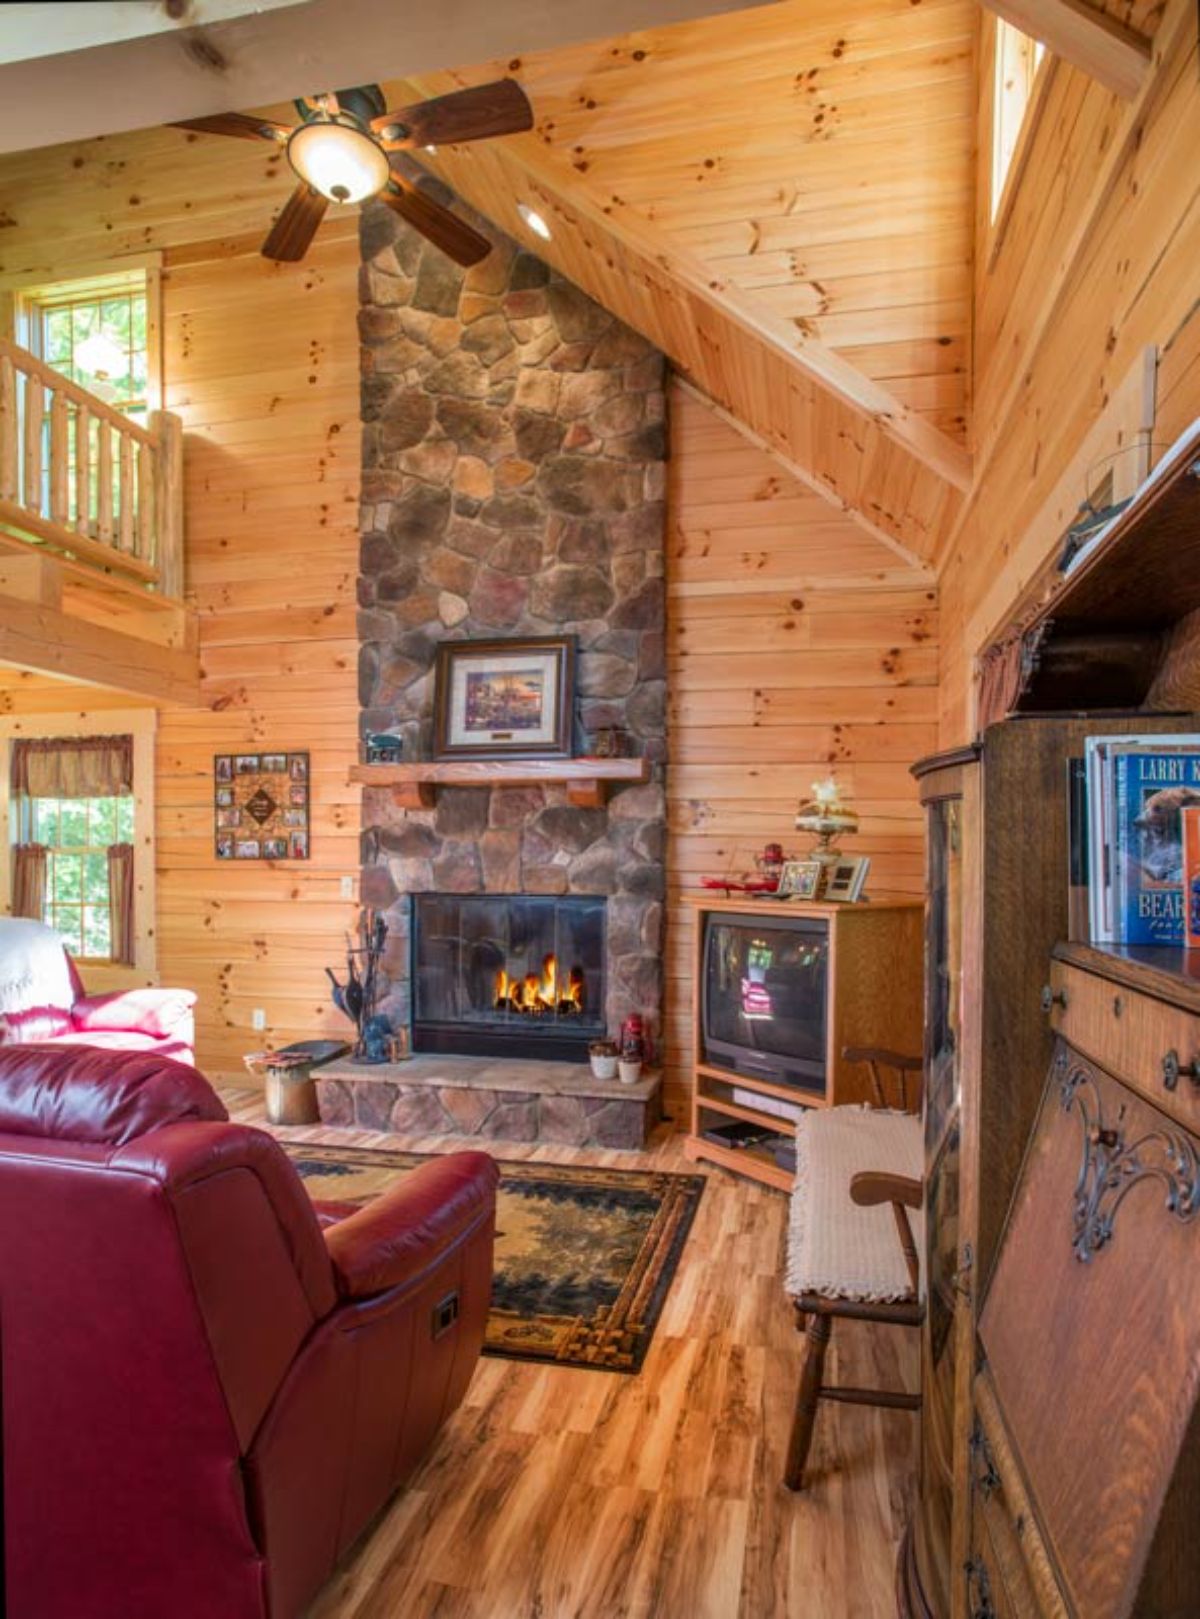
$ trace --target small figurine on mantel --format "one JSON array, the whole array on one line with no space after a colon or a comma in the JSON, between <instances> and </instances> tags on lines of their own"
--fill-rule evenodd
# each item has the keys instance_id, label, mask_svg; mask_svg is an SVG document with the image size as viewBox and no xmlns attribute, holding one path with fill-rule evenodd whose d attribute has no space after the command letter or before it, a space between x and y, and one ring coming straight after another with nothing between
<instances>
[{"instance_id":1,"label":"small figurine on mantel","mask_svg":"<svg viewBox=\"0 0 1200 1619\"><path fill-rule=\"evenodd\" d=\"M355 1023L357 1034L353 1055L355 1060L364 1063L377 1064L389 1061L391 1029L387 1019L377 1014L376 1007L379 991L379 966L388 933L386 921L379 911L364 908L360 916L357 946L347 934L347 979L342 984L330 968L325 969L332 986L331 994L334 1005Z\"/></svg>"}]
</instances>

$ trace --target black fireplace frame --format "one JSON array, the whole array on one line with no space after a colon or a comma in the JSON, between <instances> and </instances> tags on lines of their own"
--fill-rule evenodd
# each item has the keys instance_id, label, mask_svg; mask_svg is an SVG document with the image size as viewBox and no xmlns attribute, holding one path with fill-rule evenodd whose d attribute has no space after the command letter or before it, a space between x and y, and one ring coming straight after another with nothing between
<instances>
[{"instance_id":1,"label":"black fireplace frame","mask_svg":"<svg viewBox=\"0 0 1200 1619\"><path fill-rule=\"evenodd\" d=\"M521 894L450 894L431 892L411 894L408 963L410 991L412 1048L414 1052L586 1063L589 1044L606 1033L606 1001L609 965L607 900L600 894L537 895ZM420 901L435 899L504 902L553 906L588 900L599 905L599 949L601 978L595 1017L582 1018L578 1031L567 1021L558 1019L471 1023L456 1019L418 1017L418 954L421 930L419 923Z\"/></svg>"}]
</instances>

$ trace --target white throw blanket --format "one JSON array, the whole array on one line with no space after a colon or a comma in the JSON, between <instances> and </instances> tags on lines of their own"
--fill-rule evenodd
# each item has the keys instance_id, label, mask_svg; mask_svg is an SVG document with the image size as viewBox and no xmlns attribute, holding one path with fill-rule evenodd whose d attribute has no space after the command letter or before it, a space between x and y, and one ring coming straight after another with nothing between
<instances>
[{"instance_id":1,"label":"white throw blanket","mask_svg":"<svg viewBox=\"0 0 1200 1619\"><path fill-rule=\"evenodd\" d=\"M842 1106L807 1111L796 1126L797 1168L791 1208L786 1286L792 1296L807 1292L864 1302L896 1301L911 1297L911 1285L890 1204L862 1208L851 1201L848 1190L855 1173L878 1170L920 1180L923 1172L923 1135L919 1116L864 1107ZM909 1216L918 1253L923 1251L924 1239L922 1211L911 1211Z\"/></svg>"},{"instance_id":2,"label":"white throw blanket","mask_svg":"<svg viewBox=\"0 0 1200 1619\"><path fill-rule=\"evenodd\" d=\"M18 1013L37 1008L53 1007L70 1010L75 996L63 940L54 929L41 922L16 918L0 918L0 1014Z\"/></svg>"}]
</instances>

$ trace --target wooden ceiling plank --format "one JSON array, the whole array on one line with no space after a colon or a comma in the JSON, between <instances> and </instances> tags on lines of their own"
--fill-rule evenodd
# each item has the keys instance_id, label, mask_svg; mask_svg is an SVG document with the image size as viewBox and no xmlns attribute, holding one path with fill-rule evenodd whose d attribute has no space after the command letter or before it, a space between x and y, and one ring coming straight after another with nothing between
<instances>
[{"instance_id":1,"label":"wooden ceiling plank","mask_svg":"<svg viewBox=\"0 0 1200 1619\"><path fill-rule=\"evenodd\" d=\"M1044 44L1050 50L1126 100L1135 99L1144 84L1151 60L1151 40L1085 0L983 0L984 5L1015 27Z\"/></svg>"}]
</instances>

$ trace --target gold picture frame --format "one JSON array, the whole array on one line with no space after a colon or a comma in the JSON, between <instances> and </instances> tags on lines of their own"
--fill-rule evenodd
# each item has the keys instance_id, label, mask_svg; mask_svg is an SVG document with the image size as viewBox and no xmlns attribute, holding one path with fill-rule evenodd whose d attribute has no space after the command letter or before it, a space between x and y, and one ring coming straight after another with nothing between
<instances>
[{"instance_id":1,"label":"gold picture frame","mask_svg":"<svg viewBox=\"0 0 1200 1619\"><path fill-rule=\"evenodd\" d=\"M818 897L823 866L818 860L785 860L780 876L776 894L781 898L815 901Z\"/></svg>"}]
</instances>

